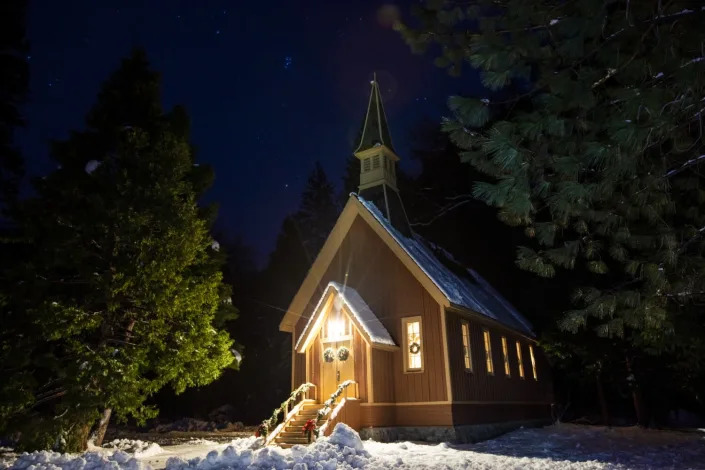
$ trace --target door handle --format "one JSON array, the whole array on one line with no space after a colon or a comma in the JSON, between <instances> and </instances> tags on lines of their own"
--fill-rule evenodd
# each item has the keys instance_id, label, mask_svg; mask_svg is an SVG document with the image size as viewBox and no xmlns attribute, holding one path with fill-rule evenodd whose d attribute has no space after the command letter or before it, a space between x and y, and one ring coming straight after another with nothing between
<instances>
[{"instance_id":1,"label":"door handle","mask_svg":"<svg viewBox=\"0 0 705 470\"><path fill-rule=\"evenodd\" d=\"M336 372L336 382L340 383L340 372L338 369Z\"/></svg>"}]
</instances>

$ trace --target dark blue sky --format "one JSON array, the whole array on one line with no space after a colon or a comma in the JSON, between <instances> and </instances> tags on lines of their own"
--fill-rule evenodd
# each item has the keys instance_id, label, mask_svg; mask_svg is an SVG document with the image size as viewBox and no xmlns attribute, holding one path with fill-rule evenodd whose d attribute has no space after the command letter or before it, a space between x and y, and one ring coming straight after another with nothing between
<instances>
[{"instance_id":1,"label":"dark blue sky","mask_svg":"<svg viewBox=\"0 0 705 470\"><path fill-rule=\"evenodd\" d=\"M164 108L183 103L192 117L192 140L198 149L198 160L213 165L217 180L205 199L220 204L219 226L234 235L239 234L256 249L261 263L272 248L283 217L296 209L305 180L316 160L320 160L332 180L339 185L345 161L364 113L372 71L377 71L395 145L407 170L415 170L408 157L410 132L424 117L437 121L445 111L446 96L472 85L450 77L432 65L432 57L413 55L398 34L380 20L380 12L391 11L380 1L293 1L243 2L237 1L115 0L51 1L31 1L28 19L28 33L31 49L31 96L25 112L30 125L19 136L31 176L51 170L47 142L66 137L71 129L82 129L84 116L94 102L100 86L134 45L144 46L155 69L162 73ZM409 4L398 4L403 16L409 14Z\"/></svg>"}]
</instances>

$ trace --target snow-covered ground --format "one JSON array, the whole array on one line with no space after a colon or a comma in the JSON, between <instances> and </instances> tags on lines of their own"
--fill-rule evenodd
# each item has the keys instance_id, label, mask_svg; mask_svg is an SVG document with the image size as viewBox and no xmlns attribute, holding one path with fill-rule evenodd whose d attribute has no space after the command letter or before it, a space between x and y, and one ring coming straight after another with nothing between
<instances>
[{"instance_id":1,"label":"snow-covered ground","mask_svg":"<svg viewBox=\"0 0 705 470\"><path fill-rule=\"evenodd\" d=\"M705 431L698 433L684 433L628 428L607 428L561 424L538 429L521 429L498 438L476 444L461 445L400 442L388 444L361 440L351 428L338 424L330 438L323 438L308 447L296 446L288 451L276 447L260 448L261 442L253 437L233 440L229 445L200 440L174 446L159 446L139 441L115 441L105 448L79 455L65 455L49 452L37 452L20 456L13 462L0 463L0 468L39 470L145 470L151 468L165 468L169 470L280 469L306 470L317 469L325 470L358 468L371 469L539 469L544 470L573 469L577 470L598 469L705 469Z\"/></svg>"}]
</instances>

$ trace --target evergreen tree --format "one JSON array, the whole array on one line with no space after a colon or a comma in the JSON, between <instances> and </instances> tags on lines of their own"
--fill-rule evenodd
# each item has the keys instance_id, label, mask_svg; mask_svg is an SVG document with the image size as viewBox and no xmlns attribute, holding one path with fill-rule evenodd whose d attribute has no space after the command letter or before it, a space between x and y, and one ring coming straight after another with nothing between
<instances>
[{"instance_id":1,"label":"evergreen tree","mask_svg":"<svg viewBox=\"0 0 705 470\"><path fill-rule=\"evenodd\" d=\"M344 207L348 200L350 193L358 193L359 191L361 164L358 158L351 154L346 160L346 164L342 180L342 189L339 198L340 208Z\"/></svg>"},{"instance_id":2,"label":"evergreen tree","mask_svg":"<svg viewBox=\"0 0 705 470\"><path fill-rule=\"evenodd\" d=\"M454 96L449 99L451 115L443 127L462 150L460 156L492 179L475 185L474 196L499 209L500 219L513 226L521 226L532 241L518 250L518 265L543 277L553 277L562 269L580 268L592 273L574 293L575 307L560 317L560 328L571 333L588 328L601 337L623 339L623 363L637 390L639 375L634 360L641 355L668 353L673 369L688 363L680 385L695 390L703 379L705 345L702 341L705 319L698 309L705 299L705 193L701 171L705 162L702 121L705 74L700 27L705 11L685 0L668 2L533 2L477 0L466 7L453 2L430 1L416 11L422 23L417 29L398 26L415 51L437 42L443 47L436 64L458 75L466 62L479 71L489 96Z\"/></svg>"},{"instance_id":3,"label":"evergreen tree","mask_svg":"<svg viewBox=\"0 0 705 470\"><path fill-rule=\"evenodd\" d=\"M0 8L0 190L0 210L7 209L6 204L16 197L19 184L19 180L23 173L23 164L21 155L14 143L14 129L25 125L19 109L20 105L25 101L28 92L29 76L29 68L26 58L28 51L28 44L25 37L26 0L17 0L1 3Z\"/></svg>"},{"instance_id":4,"label":"evergreen tree","mask_svg":"<svg viewBox=\"0 0 705 470\"><path fill-rule=\"evenodd\" d=\"M298 212L294 215L294 220L301 235L302 242L311 262L315 259L337 219L338 209L335 198L335 191L333 186L329 181L325 172L319 161L315 166L309 177L303 193L301 202Z\"/></svg>"},{"instance_id":5,"label":"evergreen tree","mask_svg":"<svg viewBox=\"0 0 705 470\"><path fill-rule=\"evenodd\" d=\"M68 140L54 144L52 153L60 168L35 184L37 195L21 207L21 223L31 243L31 254L23 265L15 268L13 306L2 314L12 327L3 338L3 375L10 380L22 380L33 386L1 411L5 430L22 430L22 446L47 448L60 441L64 450L84 449L90 430L100 416L97 437L99 443L112 413L120 419L131 417L141 422L158 412L144 401L166 385L178 392L214 381L233 360L229 335L220 327L234 316L229 289L222 281L221 266L223 261L209 233L210 221L196 203L208 170L194 164L193 152L188 142L188 120L182 108L164 115L160 102L160 80L141 51L135 51L105 83L94 107L88 112L86 131L74 132ZM32 352L16 364L17 352Z\"/></svg>"}]
</instances>

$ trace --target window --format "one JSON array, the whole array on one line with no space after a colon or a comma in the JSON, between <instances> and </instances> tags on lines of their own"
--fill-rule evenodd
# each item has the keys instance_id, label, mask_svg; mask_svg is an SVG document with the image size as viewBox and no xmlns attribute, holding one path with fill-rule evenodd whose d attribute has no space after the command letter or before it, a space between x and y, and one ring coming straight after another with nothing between
<instances>
[{"instance_id":1,"label":"window","mask_svg":"<svg viewBox=\"0 0 705 470\"><path fill-rule=\"evenodd\" d=\"M533 346L529 345L530 358L531 360L533 376L534 380L538 380L537 377L537 373L535 360Z\"/></svg>"},{"instance_id":2,"label":"window","mask_svg":"<svg viewBox=\"0 0 705 470\"><path fill-rule=\"evenodd\" d=\"M350 323L345 315L340 314L336 315L331 313L324 325L322 331L322 342L333 342L351 338Z\"/></svg>"},{"instance_id":3,"label":"window","mask_svg":"<svg viewBox=\"0 0 705 470\"><path fill-rule=\"evenodd\" d=\"M520 378L525 378L524 374L524 370L523 361L520 342L516 341L516 349L518 361L518 365L519 373Z\"/></svg>"},{"instance_id":4,"label":"window","mask_svg":"<svg viewBox=\"0 0 705 470\"><path fill-rule=\"evenodd\" d=\"M493 375L494 371L492 356L490 334L488 330L483 330L484 342L486 358L487 373Z\"/></svg>"},{"instance_id":5,"label":"window","mask_svg":"<svg viewBox=\"0 0 705 470\"><path fill-rule=\"evenodd\" d=\"M380 168L380 156L378 155L376 155L372 157L372 165L373 169L376 169Z\"/></svg>"},{"instance_id":6,"label":"window","mask_svg":"<svg viewBox=\"0 0 705 470\"><path fill-rule=\"evenodd\" d=\"M422 343L422 335L421 316L402 318L402 329L404 336L404 360L405 372L419 372L423 370Z\"/></svg>"},{"instance_id":7,"label":"window","mask_svg":"<svg viewBox=\"0 0 705 470\"><path fill-rule=\"evenodd\" d=\"M461 324L462 340L463 348L464 366L466 371L473 371L471 355L469 325L467 321L462 321Z\"/></svg>"},{"instance_id":8,"label":"window","mask_svg":"<svg viewBox=\"0 0 705 470\"><path fill-rule=\"evenodd\" d=\"M363 161L363 172L369 172L371 168L370 158L365 158Z\"/></svg>"},{"instance_id":9,"label":"window","mask_svg":"<svg viewBox=\"0 0 705 470\"><path fill-rule=\"evenodd\" d=\"M511 376L510 369L508 350L508 346L506 337L502 336L501 341L502 339L502 346L504 366L504 371L506 376L509 377Z\"/></svg>"}]
</instances>

